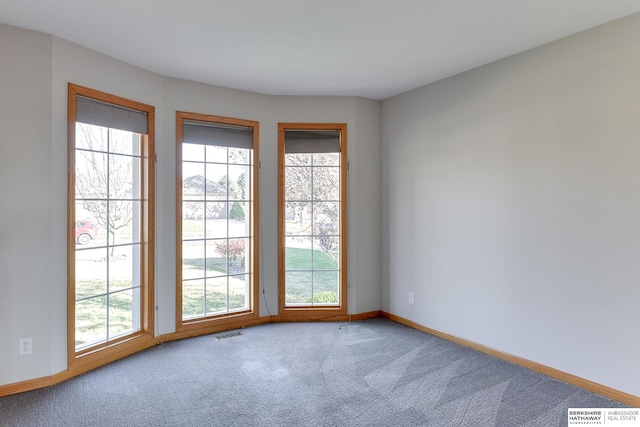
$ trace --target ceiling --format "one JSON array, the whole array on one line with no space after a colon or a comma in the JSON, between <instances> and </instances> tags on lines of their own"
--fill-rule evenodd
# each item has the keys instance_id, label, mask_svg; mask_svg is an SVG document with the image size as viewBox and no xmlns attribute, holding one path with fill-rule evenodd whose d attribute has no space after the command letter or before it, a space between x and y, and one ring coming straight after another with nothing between
<instances>
[{"instance_id":1,"label":"ceiling","mask_svg":"<svg viewBox=\"0 0 640 427\"><path fill-rule=\"evenodd\" d=\"M52 34L162 75L274 95L344 95L383 99L639 11L640 0L278 0L0 0L0 23L7 24Z\"/></svg>"}]
</instances>

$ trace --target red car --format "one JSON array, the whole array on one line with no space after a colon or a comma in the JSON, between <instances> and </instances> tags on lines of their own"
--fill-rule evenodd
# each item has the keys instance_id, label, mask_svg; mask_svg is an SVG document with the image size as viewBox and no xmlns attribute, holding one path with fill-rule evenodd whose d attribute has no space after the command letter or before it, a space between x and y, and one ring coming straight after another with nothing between
<instances>
[{"instance_id":1,"label":"red car","mask_svg":"<svg viewBox=\"0 0 640 427\"><path fill-rule=\"evenodd\" d=\"M85 245L95 238L97 234L97 227L89 221L76 221L75 226L75 238L77 243L81 245Z\"/></svg>"}]
</instances>

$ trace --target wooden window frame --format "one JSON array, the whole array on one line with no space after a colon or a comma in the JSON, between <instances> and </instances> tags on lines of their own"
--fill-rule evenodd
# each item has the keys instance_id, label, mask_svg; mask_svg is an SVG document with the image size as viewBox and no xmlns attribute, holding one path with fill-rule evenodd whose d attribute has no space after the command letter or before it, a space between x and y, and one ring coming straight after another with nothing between
<instances>
[{"instance_id":1,"label":"wooden window frame","mask_svg":"<svg viewBox=\"0 0 640 427\"><path fill-rule=\"evenodd\" d=\"M68 88L68 175L67 198L68 203L67 228L67 352L68 370L72 376L79 374L150 347L155 344L154 331L154 310L155 302L154 289L155 269L154 265L155 253L155 107L100 91L69 83ZM75 251L76 247L75 230L75 163L77 100L79 96L143 112L147 115L147 133L141 136L141 191L142 201L141 205L140 280L140 330L109 341L78 350L75 345Z\"/></svg>"},{"instance_id":2,"label":"wooden window frame","mask_svg":"<svg viewBox=\"0 0 640 427\"><path fill-rule=\"evenodd\" d=\"M260 216L259 189L259 122L255 121L235 118L189 112L177 111L176 116L176 319L176 332L175 337L179 338L215 332L259 323L259 292L260 282L259 267L260 263L258 250L260 242L259 221ZM250 190L253 209L250 221L251 236L250 255L251 259L249 308L243 311L186 320L183 319L182 288L182 190L183 186L182 167L182 152L181 148L185 120L208 122L216 124L252 127L253 161L251 168L253 178Z\"/></svg>"},{"instance_id":3,"label":"wooden window frame","mask_svg":"<svg viewBox=\"0 0 640 427\"><path fill-rule=\"evenodd\" d=\"M348 229L347 225L348 213L348 169L347 146L347 125L343 123L278 123L278 296L279 312L278 317L283 320L343 320L347 318L348 310ZM340 282L339 291L340 306L326 306L316 305L287 307L286 303L285 280L286 265L285 208L285 134L286 130L298 130L321 131L334 130L340 132L340 179L341 183L340 194L340 245L341 251L339 263L340 272L339 277Z\"/></svg>"}]
</instances>

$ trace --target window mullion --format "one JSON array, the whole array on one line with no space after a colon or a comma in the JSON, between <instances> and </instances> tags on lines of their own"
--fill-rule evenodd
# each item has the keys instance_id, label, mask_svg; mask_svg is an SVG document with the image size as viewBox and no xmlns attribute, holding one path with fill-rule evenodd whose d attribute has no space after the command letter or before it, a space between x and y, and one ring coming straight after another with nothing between
<instances>
[{"instance_id":1,"label":"window mullion","mask_svg":"<svg viewBox=\"0 0 640 427\"><path fill-rule=\"evenodd\" d=\"M202 242L204 251L203 268L204 272L203 276L203 288L204 292L203 297L203 316L206 316L208 312L207 307L208 306L207 301L207 254L207 190L208 192L207 183L207 168L207 150L205 145L204 147L203 167L204 177L204 182L203 207L203 221L204 227L203 234L203 238Z\"/></svg>"},{"instance_id":2,"label":"window mullion","mask_svg":"<svg viewBox=\"0 0 640 427\"><path fill-rule=\"evenodd\" d=\"M110 143L111 145L111 130L107 129L107 160L106 199L107 211L106 213L108 230L107 231L107 236L111 235L109 228L111 227L110 214L111 190L110 186L111 182L111 169L112 157ZM106 273L106 283L107 287L106 300L106 340L109 341L110 335L109 327L110 321L110 281L111 255L112 245L115 244L115 236L112 244L107 237L107 251L106 262L107 266Z\"/></svg>"},{"instance_id":3,"label":"window mullion","mask_svg":"<svg viewBox=\"0 0 640 427\"><path fill-rule=\"evenodd\" d=\"M225 263L226 267L225 306L225 312L229 314L229 296L230 264L229 262L231 246L230 233L230 218L229 218L231 209L230 206L230 169L229 171L230 158L229 147L226 147L226 163L225 167L226 185L225 217L226 233L226 242L227 246Z\"/></svg>"},{"instance_id":4,"label":"window mullion","mask_svg":"<svg viewBox=\"0 0 640 427\"><path fill-rule=\"evenodd\" d=\"M315 219L315 198L314 196L315 184L314 180L315 176L315 157L313 153L311 155L311 172L310 176L311 184L311 192L310 196L311 204L311 220L312 224L311 251L311 306L315 305L314 302L314 292L315 294L314 286L315 284L314 277L315 243L316 234Z\"/></svg>"}]
</instances>

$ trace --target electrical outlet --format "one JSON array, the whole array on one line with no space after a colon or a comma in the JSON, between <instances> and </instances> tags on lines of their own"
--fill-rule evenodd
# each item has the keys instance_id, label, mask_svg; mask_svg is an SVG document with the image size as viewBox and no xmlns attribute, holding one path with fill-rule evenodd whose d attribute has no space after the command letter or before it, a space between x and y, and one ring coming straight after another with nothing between
<instances>
[{"instance_id":1,"label":"electrical outlet","mask_svg":"<svg viewBox=\"0 0 640 427\"><path fill-rule=\"evenodd\" d=\"M28 338L21 338L19 341L19 355L27 355L32 354L32 338L30 337Z\"/></svg>"},{"instance_id":2,"label":"electrical outlet","mask_svg":"<svg viewBox=\"0 0 640 427\"><path fill-rule=\"evenodd\" d=\"M415 296L414 292L409 292L409 304L415 304Z\"/></svg>"}]
</instances>

